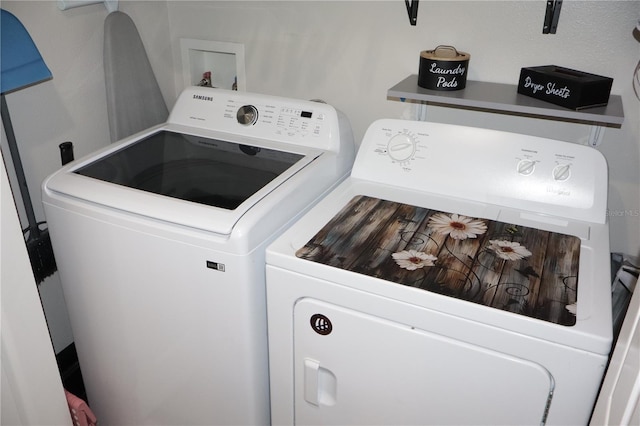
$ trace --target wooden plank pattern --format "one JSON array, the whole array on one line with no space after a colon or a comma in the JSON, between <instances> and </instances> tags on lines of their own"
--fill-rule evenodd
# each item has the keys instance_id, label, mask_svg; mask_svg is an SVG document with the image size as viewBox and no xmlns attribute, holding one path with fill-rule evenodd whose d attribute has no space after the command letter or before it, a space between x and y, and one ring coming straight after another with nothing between
<instances>
[{"instance_id":1,"label":"wooden plank pattern","mask_svg":"<svg viewBox=\"0 0 640 426\"><path fill-rule=\"evenodd\" d=\"M304 246L296 253L298 257L385 280L391 283L411 286L503 310L567 326L575 325L575 316L566 308L577 301L577 277L581 242L577 237L478 218L456 217L452 214L359 195L353 199ZM468 233L456 238L433 222L436 218L441 222L445 214L450 221L451 230L464 228ZM404 262L393 258L395 252ZM437 260L430 261L429 254Z\"/></svg>"}]
</instances>

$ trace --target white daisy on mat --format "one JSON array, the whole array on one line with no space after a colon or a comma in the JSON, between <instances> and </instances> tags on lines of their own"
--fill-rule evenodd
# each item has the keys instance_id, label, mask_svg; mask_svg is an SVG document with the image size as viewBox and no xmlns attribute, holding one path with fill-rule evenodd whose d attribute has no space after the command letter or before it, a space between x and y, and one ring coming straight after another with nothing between
<instances>
[{"instance_id":1,"label":"white daisy on mat","mask_svg":"<svg viewBox=\"0 0 640 426\"><path fill-rule=\"evenodd\" d=\"M402 268L409 270L414 270L428 266L433 266L435 261L438 257L420 251L412 250L404 250L399 252L393 253L392 256L396 263Z\"/></svg>"},{"instance_id":2,"label":"white daisy on mat","mask_svg":"<svg viewBox=\"0 0 640 426\"><path fill-rule=\"evenodd\" d=\"M473 219L463 215L454 214L448 215L444 213L438 213L430 217L429 222L429 227L439 234L448 235L453 239L462 240L469 238L475 238L480 234L485 234L487 227L483 220Z\"/></svg>"},{"instance_id":3,"label":"white daisy on mat","mask_svg":"<svg viewBox=\"0 0 640 426\"><path fill-rule=\"evenodd\" d=\"M506 260L518 260L532 255L532 253L523 246L522 246L517 242L508 241L504 240L490 240L488 248L494 251L497 255L499 257Z\"/></svg>"}]
</instances>

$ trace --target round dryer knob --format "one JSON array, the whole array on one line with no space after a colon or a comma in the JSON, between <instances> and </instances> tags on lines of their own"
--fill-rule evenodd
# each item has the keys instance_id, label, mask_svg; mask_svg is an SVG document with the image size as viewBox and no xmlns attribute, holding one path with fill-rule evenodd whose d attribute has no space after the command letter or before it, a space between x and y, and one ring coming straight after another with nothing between
<instances>
[{"instance_id":1,"label":"round dryer knob","mask_svg":"<svg viewBox=\"0 0 640 426\"><path fill-rule=\"evenodd\" d=\"M556 181L564 181L568 180L571 174L570 165L568 164L557 165L553 170L553 179Z\"/></svg>"},{"instance_id":2,"label":"round dryer knob","mask_svg":"<svg viewBox=\"0 0 640 426\"><path fill-rule=\"evenodd\" d=\"M532 174L535 170L536 162L533 160L525 159L527 160L522 160L518 163L517 168L517 172L521 175L527 176Z\"/></svg>"},{"instance_id":3,"label":"round dryer knob","mask_svg":"<svg viewBox=\"0 0 640 426\"><path fill-rule=\"evenodd\" d=\"M416 149L416 142L411 135L404 133L399 133L391 138L388 143L387 150L389 156L394 160L402 162L409 160L414 156Z\"/></svg>"},{"instance_id":4,"label":"round dryer knob","mask_svg":"<svg viewBox=\"0 0 640 426\"><path fill-rule=\"evenodd\" d=\"M256 107L252 105L244 105L238 109L237 114L237 120L240 124L248 126L248 125L252 125L256 123L258 118L258 111Z\"/></svg>"}]
</instances>

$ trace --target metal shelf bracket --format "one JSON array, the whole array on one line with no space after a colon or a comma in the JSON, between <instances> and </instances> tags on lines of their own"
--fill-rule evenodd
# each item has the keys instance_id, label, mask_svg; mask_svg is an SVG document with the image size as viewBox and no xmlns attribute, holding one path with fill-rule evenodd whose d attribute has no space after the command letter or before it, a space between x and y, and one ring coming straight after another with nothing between
<instances>
[{"instance_id":1,"label":"metal shelf bracket","mask_svg":"<svg viewBox=\"0 0 640 426\"><path fill-rule=\"evenodd\" d=\"M405 3L411 26L415 26L417 22L417 15L419 0L405 0Z\"/></svg>"},{"instance_id":2,"label":"metal shelf bracket","mask_svg":"<svg viewBox=\"0 0 640 426\"><path fill-rule=\"evenodd\" d=\"M563 0L546 0L546 9L542 33L544 34L555 34L557 29L559 18Z\"/></svg>"},{"instance_id":3,"label":"metal shelf bracket","mask_svg":"<svg viewBox=\"0 0 640 426\"><path fill-rule=\"evenodd\" d=\"M588 140L588 145L592 147L596 147L601 144L604 136L605 127L596 125L591 125L590 132Z\"/></svg>"}]
</instances>

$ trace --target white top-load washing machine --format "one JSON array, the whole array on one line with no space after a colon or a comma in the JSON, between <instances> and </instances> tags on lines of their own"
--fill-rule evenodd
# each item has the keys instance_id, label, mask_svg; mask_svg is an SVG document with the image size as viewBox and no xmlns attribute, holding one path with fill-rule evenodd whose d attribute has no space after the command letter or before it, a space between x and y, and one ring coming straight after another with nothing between
<instances>
[{"instance_id":1,"label":"white top-load washing machine","mask_svg":"<svg viewBox=\"0 0 640 426\"><path fill-rule=\"evenodd\" d=\"M612 339L609 234L606 217L607 167L603 156L592 148L543 138L451 125L388 119L374 122L365 134L349 177L267 248L267 296L273 424L370 425L516 425L533 424L574 425L587 424L606 365Z\"/></svg>"},{"instance_id":2,"label":"white top-load washing machine","mask_svg":"<svg viewBox=\"0 0 640 426\"><path fill-rule=\"evenodd\" d=\"M166 122L70 164L44 181L43 200L90 406L102 425L269 424L269 411L264 248L295 219L349 174L355 151L350 127L345 117L327 104L215 89L194 87L184 90Z\"/></svg>"}]
</instances>

